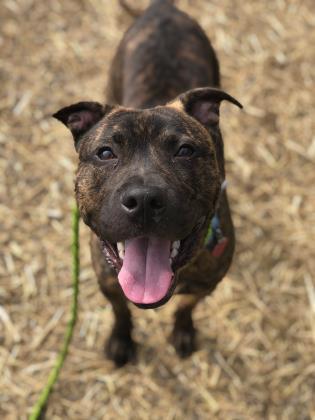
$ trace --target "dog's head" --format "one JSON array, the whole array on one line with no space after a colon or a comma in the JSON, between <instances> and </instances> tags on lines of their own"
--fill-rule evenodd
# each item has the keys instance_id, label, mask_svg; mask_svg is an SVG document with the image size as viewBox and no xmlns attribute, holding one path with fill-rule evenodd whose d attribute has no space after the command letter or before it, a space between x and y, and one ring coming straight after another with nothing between
<instances>
[{"instance_id":1,"label":"dog's head","mask_svg":"<svg viewBox=\"0 0 315 420\"><path fill-rule=\"evenodd\" d=\"M117 106L103 106L94 102L81 102L59 110L54 117L61 121L71 130L80 159L76 181L76 196L81 215L84 221L100 238L107 261L116 269L120 285L129 300L143 308L160 306L169 299L174 289L176 272L190 260L204 239L208 224L214 213L224 175L223 146L219 126L219 107L222 100L227 100L241 107L240 103L223 91L210 88L201 88L188 91L166 105L144 110L130 109Z\"/></svg>"}]
</instances>

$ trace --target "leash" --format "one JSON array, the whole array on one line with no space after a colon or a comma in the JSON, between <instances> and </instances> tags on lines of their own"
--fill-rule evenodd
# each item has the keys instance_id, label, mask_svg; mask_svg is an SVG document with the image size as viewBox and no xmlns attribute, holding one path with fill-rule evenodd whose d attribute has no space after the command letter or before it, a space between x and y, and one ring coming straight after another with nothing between
<instances>
[{"instance_id":1,"label":"leash","mask_svg":"<svg viewBox=\"0 0 315 420\"><path fill-rule=\"evenodd\" d=\"M63 345L57 357L55 364L51 370L46 384L32 410L29 420L35 420L40 419L44 412L50 395L55 384L58 378L66 357L73 334L75 324L77 319L79 286L79 273L80 269L79 252L79 220L80 218L77 206L74 206L72 213L72 242L71 246L72 262L72 283L73 295L72 299L70 320L68 322L64 338Z\"/></svg>"}]
</instances>

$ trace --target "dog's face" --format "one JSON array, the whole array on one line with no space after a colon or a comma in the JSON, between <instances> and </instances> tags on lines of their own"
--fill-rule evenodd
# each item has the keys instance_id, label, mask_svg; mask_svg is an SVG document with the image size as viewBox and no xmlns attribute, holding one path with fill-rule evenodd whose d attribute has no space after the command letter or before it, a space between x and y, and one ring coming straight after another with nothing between
<instances>
[{"instance_id":1,"label":"dog's face","mask_svg":"<svg viewBox=\"0 0 315 420\"><path fill-rule=\"evenodd\" d=\"M240 106L236 100L222 91L207 88L189 91L167 105L144 110L138 110L105 106L96 103L84 102L59 110L54 116L68 126L72 132L80 159L76 181L76 196L82 218L101 240L105 257L118 273L119 282L127 298L140 307L158 307L169 299L174 289L177 270L188 262L203 239L210 219L214 213L219 194L222 177L220 173L222 141L218 125L220 100L226 99Z\"/></svg>"}]
</instances>

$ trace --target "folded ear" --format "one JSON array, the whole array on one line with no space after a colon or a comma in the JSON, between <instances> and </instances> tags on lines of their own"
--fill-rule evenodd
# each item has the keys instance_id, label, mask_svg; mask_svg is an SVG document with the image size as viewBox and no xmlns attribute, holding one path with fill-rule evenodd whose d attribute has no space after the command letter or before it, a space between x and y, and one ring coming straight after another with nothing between
<instances>
[{"instance_id":1,"label":"folded ear","mask_svg":"<svg viewBox=\"0 0 315 420\"><path fill-rule=\"evenodd\" d=\"M69 128L73 136L76 145L81 136L100 120L114 107L107 105L104 106L97 102L80 102L61 109L52 116L60 121Z\"/></svg>"},{"instance_id":2,"label":"folded ear","mask_svg":"<svg viewBox=\"0 0 315 420\"><path fill-rule=\"evenodd\" d=\"M204 125L209 126L217 125L219 122L219 108L222 100L226 100L236 105L240 108L243 108L241 104L234 98L222 90L215 88L197 88L188 91L180 95L173 101L167 105L186 112Z\"/></svg>"}]
</instances>

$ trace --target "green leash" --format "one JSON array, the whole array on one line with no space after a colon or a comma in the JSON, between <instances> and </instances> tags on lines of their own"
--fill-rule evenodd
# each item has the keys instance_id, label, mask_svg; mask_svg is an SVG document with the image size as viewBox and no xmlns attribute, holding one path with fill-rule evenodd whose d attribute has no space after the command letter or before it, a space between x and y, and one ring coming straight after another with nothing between
<instances>
[{"instance_id":1,"label":"green leash","mask_svg":"<svg viewBox=\"0 0 315 420\"><path fill-rule=\"evenodd\" d=\"M79 212L77 206L75 206L72 211L72 242L71 246L72 262L72 281L73 295L71 307L71 316L68 322L64 339L63 345L57 357L56 362L49 375L47 383L45 387L42 391L37 401L32 410L29 420L36 420L40 418L45 408L53 387L57 380L60 372L64 363L73 334L74 328L77 318L79 283L79 273L80 269L79 260Z\"/></svg>"}]
</instances>

